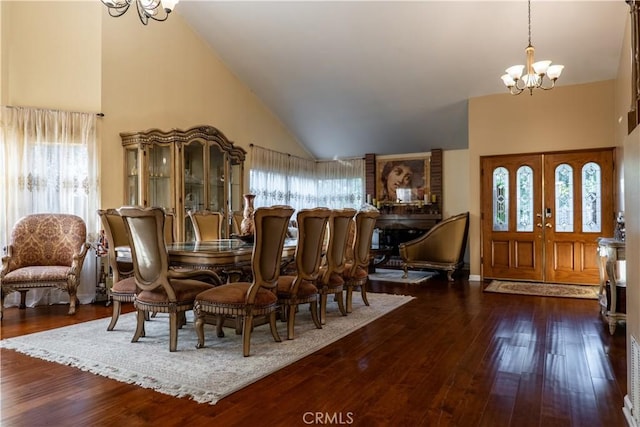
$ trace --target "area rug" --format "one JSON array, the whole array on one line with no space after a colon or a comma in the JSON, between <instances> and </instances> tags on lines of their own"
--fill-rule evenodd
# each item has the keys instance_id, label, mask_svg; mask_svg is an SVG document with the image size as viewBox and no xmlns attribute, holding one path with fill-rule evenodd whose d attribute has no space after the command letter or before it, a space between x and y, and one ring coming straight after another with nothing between
<instances>
[{"instance_id":1,"label":"area rug","mask_svg":"<svg viewBox=\"0 0 640 427\"><path fill-rule=\"evenodd\" d=\"M295 340L286 340L286 324L278 320L278 329L283 341L279 343L274 342L268 325L256 326L251 337L251 355L243 358L241 335L236 335L234 330L225 328L225 338L216 338L215 326L205 325L205 348L195 349L197 341L191 317L178 334L178 347L176 352L169 352L168 338L169 334L168 316L160 314L145 324L146 335L136 343L131 343L135 328L135 313L122 315L113 331L106 331L110 318L97 320L18 337L0 340L0 348L12 349L30 356L74 367L119 381L134 384L176 397L188 397L198 402L214 404L224 397L336 341L413 299L409 296L368 293L370 306L365 306L358 295L354 295L353 312L346 316L341 316L335 304L328 307L326 326L316 330L307 307L302 307L296 318Z\"/></svg>"},{"instance_id":2,"label":"area rug","mask_svg":"<svg viewBox=\"0 0 640 427\"><path fill-rule=\"evenodd\" d=\"M403 270L391 269L383 269L377 268L375 273L369 273L369 279L383 281L399 283L416 284L421 284L437 274L436 272L428 271L415 271L409 270L407 278L402 278L404 273Z\"/></svg>"},{"instance_id":3,"label":"area rug","mask_svg":"<svg viewBox=\"0 0 640 427\"><path fill-rule=\"evenodd\" d=\"M559 297L591 299L598 299L598 294L599 286L585 285L577 285L557 284L526 282L514 282L493 280L484 290L486 292L527 295Z\"/></svg>"}]
</instances>

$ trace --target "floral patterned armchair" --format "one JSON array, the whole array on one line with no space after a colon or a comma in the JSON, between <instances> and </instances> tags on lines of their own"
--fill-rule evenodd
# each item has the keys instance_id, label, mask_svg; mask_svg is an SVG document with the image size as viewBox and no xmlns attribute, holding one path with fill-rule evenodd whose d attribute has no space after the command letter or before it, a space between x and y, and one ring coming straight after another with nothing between
<instances>
[{"instance_id":1,"label":"floral patterned armchair","mask_svg":"<svg viewBox=\"0 0 640 427\"><path fill-rule=\"evenodd\" d=\"M86 225L83 219L75 215L47 213L27 215L17 222L12 232L6 254L2 259L2 266L0 272L0 320L2 316L5 295L16 291L21 293L20 308L25 308L26 292L31 289L53 287L67 291L70 298L69 314L75 313L77 299L76 295L81 271L90 244L86 242Z\"/></svg>"}]
</instances>

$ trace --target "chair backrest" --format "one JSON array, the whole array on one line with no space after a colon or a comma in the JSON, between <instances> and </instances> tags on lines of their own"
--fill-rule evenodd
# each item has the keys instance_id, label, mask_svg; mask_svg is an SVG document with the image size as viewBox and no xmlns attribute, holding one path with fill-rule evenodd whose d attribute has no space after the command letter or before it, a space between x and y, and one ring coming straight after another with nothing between
<instances>
[{"instance_id":1,"label":"chair backrest","mask_svg":"<svg viewBox=\"0 0 640 427\"><path fill-rule=\"evenodd\" d=\"M465 212L448 218L437 224L424 235L415 240L420 241L419 248L420 254L426 254L423 256L419 255L415 258L420 259L428 257L430 261L439 262L446 262L450 263L459 262L464 258L467 243L469 223L469 213Z\"/></svg>"},{"instance_id":2,"label":"chair backrest","mask_svg":"<svg viewBox=\"0 0 640 427\"><path fill-rule=\"evenodd\" d=\"M355 236L353 244L353 268L360 267L367 267L369 264L369 257L374 228L375 229L376 220L380 215L378 211L368 210L366 211L359 211L355 217Z\"/></svg>"},{"instance_id":3,"label":"chair backrest","mask_svg":"<svg viewBox=\"0 0 640 427\"><path fill-rule=\"evenodd\" d=\"M346 251L349 229L356 211L355 209L348 208L332 210L332 214L329 220L329 240L326 255L326 259L327 269L323 278L323 282L327 283L332 273L343 273L346 259Z\"/></svg>"},{"instance_id":4,"label":"chair backrest","mask_svg":"<svg viewBox=\"0 0 640 427\"><path fill-rule=\"evenodd\" d=\"M237 235L241 235L241 225L243 218L243 212L241 211L233 211L232 214L232 225L233 233Z\"/></svg>"},{"instance_id":5,"label":"chair backrest","mask_svg":"<svg viewBox=\"0 0 640 427\"><path fill-rule=\"evenodd\" d=\"M164 231L165 243L168 244L172 244L175 240L175 233L174 229L175 219L175 214L165 211Z\"/></svg>"},{"instance_id":6,"label":"chair backrest","mask_svg":"<svg viewBox=\"0 0 640 427\"><path fill-rule=\"evenodd\" d=\"M298 278L305 280L313 280L317 279L319 273L322 256L324 237L328 221L331 215L331 210L327 208L302 209L297 213L298 236L295 259Z\"/></svg>"},{"instance_id":7,"label":"chair backrest","mask_svg":"<svg viewBox=\"0 0 640 427\"><path fill-rule=\"evenodd\" d=\"M252 304L260 287L274 289L280 274L282 255L288 223L295 209L287 206L258 207L254 212L255 233L252 260L253 282L249 289L247 297L247 303Z\"/></svg>"},{"instance_id":8,"label":"chair backrest","mask_svg":"<svg viewBox=\"0 0 640 427\"><path fill-rule=\"evenodd\" d=\"M166 248L164 230L165 214L163 208L153 207L148 208L132 207L122 207L117 210L123 219L128 234L134 268L134 276L138 287L143 290L152 290L162 286L171 301L176 299L173 289L170 285L167 278L168 264L168 256Z\"/></svg>"},{"instance_id":9,"label":"chair backrest","mask_svg":"<svg viewBox=\"0 0 640 427\"><path fill-rule=\"evenodd\" d=\"M71 214L49 213L41 213L28 215L22 218L15 224L11 234L9 253L11 257L9 267L10 271L19 268L31 266L71 266L73 262L73 256L79 254L86 243L86 224L82 218Z\"/></svg>"},{"instance_id":10,"label":"chair backrest","mask_svg":"<svg viewBox=\"0 0 640 427\"><path fill-rule=\"evenodd\" d=\"M203 211L189 211L188 214L191 219L195 235L195 241L207 241L220 239L222 232L223 216L221 213L212 211L205 210Z\"/></svg>"},{"instance_id":11,"label":"chair backrest","mask_svg":"<svg viewBox=\"0 0 640 427\"><path fill-rule=\"evenodd\" d=\"M101 220L108 244L108 250L109 262L113 272L113 277L114 283L133 275L133 264L130 262L118 262L117 259L116 247L120 247L124 246L129 247L129 239L124 222L122 218L116 209L107 209L105 210L98 210L98 214Z\"/></svg>"}]
</instances>

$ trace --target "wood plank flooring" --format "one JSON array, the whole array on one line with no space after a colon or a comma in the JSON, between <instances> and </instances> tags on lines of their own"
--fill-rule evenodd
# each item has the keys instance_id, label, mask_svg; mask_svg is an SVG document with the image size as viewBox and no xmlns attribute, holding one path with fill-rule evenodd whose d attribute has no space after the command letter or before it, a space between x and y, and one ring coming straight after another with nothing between
<instances>
[{"instance_id":1,"label":"wood plank flooring","mask_svg":"<svg viewBox=\"0 0 640 427\"><path fill-rule=\"evenodd\" d=\"M0 350L1 426L242 426L352 425L357 426L577 426L626 426L622 409L626 387L625 330L620 326L612 337L599 316L597 301L483 293L483 284L460 278L450 284L441 275L421 285L370 282L369 291L414 295L416 299L343 339L221 400L217 405L198 404L185 398L175 398L64 366L21 355L11 350ZM24 309L6 308L1 330L2 339L108 316L112 308L97 304L80 306L75 316L68 316L66 305Z\"/></svg>"}]
</instances>

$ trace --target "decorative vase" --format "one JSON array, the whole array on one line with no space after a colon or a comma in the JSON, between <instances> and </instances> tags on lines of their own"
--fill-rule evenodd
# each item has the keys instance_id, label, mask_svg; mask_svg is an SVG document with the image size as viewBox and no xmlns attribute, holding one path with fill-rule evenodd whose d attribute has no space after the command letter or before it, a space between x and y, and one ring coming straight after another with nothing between
<instances>
[{"instance_id":1,"label":"decorative vase","mask_svg":"<svg viewBox=\"0 0 640 427\"><path fill-rule=\"evenodd\" d=\"M254 209L254 200L256 196L253 194L244 194L244 203L243 218L240 229L242 235L254 235L254 221L253 217Z\"/></svg>"}]
</instances>

